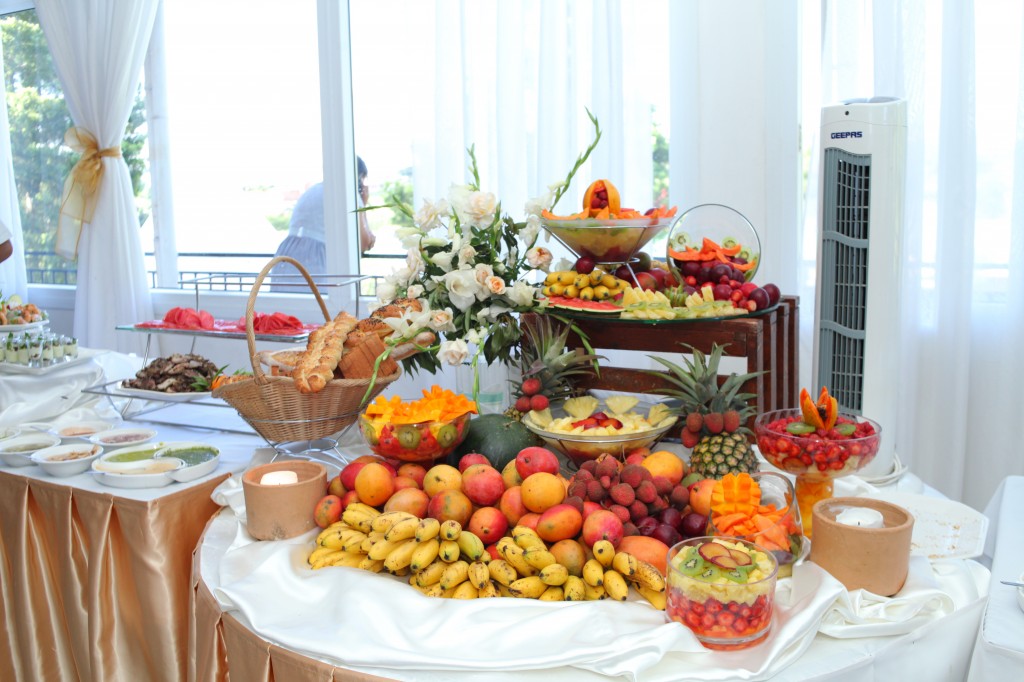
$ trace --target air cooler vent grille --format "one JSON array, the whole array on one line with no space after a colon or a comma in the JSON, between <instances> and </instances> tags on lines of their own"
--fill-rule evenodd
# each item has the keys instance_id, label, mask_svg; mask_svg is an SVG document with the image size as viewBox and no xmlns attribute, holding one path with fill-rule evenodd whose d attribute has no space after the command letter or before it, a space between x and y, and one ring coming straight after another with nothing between
<instances>
[{"instance_id":1,"label":"air cooler vent grille","mask_svg":"<svg viewBox=\"0 0 1024 682\"><path fill-rule=\"evenodd\" d=\"M859 155L833 148L824 150L822 242L819 343L817 376L820 384L827 386L843 408L858 414L862 414L867 290L871 155Z\"/></svg>"}]
</instances>

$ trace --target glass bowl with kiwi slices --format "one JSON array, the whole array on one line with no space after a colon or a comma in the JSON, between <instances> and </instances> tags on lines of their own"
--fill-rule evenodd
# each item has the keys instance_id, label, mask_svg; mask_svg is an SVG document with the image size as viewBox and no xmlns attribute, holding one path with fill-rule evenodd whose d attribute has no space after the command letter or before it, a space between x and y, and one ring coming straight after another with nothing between
<instances>
[{"instance_id":1,"label":"glass bowl with kiwi slices","mask_svg":"<svg viewBox=\"0 0 1024 682\"><path fill-rule=\"evenodd\" d=\"M360 415L359 422L360 432L372 451L379 456L404 462L429 463L446 457L460 445L467 435L471 413L466 413L446 421L427 421L405 424L396 424L386 420L371 418L364 413Z\"/></svg>"}]
</instances>

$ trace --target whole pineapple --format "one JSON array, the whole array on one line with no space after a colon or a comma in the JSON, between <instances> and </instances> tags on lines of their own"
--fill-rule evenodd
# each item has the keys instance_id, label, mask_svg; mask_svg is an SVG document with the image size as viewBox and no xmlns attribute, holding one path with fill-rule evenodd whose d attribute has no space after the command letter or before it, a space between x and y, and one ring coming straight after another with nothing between
<instances>
[{"instance_id":1,"label":"whole pineapple","mask_svg":"<svg viewBox=\"0 0 1024 682\"><path fill-rule=\"evenodd\" d=\"M596 371L598 355L565 348L571 328L569 324L553 321L550 315L535 315L531 324L523 325L524 341L521 345L520 367L522 378L512 393L516 396L515 404L504 413L515 419L520 419L523 413L533 410L541 411L547 408L550 402L563 400L576 394L570 381L575 377Z\"/></svg>"},{"instance_id":2,"label":"whole pineapple","mask_svg":"<svg viewBox=\"0 0 1024 682\"><path fill-rule=\"evenodd\" d=\"M679 388L666 390L662 393L678 399L682 402L681 412L686 424L681 432L683 445L691 448L690 467L692 471L708 478L719 478L729 473L754 472L760 467L747 436L751 432L744 424L757 411L748 403L756 394L739 392L742 384L762 373L732 374L719 386L718 381L718 369L725 347L717 344L712 344L711 352L708 356L691 346L689 350L694 359L684 359L686 368L659 357L651 356L670 371L669 380Z\"/></svg>"}]
</instances>

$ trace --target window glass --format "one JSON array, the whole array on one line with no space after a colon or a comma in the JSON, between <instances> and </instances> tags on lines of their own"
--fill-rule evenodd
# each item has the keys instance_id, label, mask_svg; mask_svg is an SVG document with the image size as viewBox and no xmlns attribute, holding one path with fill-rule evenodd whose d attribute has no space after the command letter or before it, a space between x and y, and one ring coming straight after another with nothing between
<instances>
[{"instance_id":1,"label":"window glass","mask_svg":"<svg viewBox=\"0 0 1024 682\"><path fill-rule=\"evenodd\" d=\"M299 198L323 181L316 1L297 0L284 6L277 0L219 0L213 3L192 1L164 3L166 92L175 238L181 279L187 279L208 272L258 272L288 235L292 215ZM323 253L322 203L308 196L302 215L320 214L319 229L310 222L303 230L313 253ZM144 227L144 245L152 250L152 224Z\"/></svg>"}]
</instances>

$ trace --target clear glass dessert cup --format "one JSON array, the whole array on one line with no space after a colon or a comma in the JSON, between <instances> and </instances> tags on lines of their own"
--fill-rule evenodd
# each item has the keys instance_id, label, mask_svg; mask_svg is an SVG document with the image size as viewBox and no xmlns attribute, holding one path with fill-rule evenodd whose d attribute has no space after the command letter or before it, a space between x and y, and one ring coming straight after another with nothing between
<instances>
[{"instance_id":1,"label":"clear glass dessert cup","mask_svg":"<svg viewBox=\"0 0 1024 682\"><path fill-rule=\"evenodd\" d=\"M736 650L748 648L764 641L770 633L773 620L775 590L778 573L778 563L772 553L753 543L731 538L716 538L708 536L688 539L673 546L668 552L666 617L689 628L705 648L717 650Z\"/></svg>"}]
</instances>

